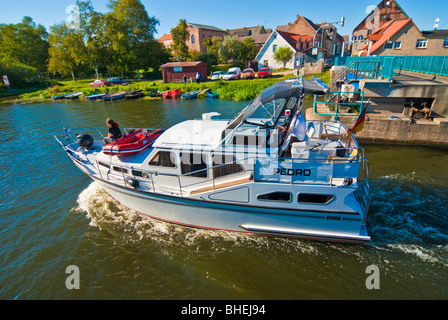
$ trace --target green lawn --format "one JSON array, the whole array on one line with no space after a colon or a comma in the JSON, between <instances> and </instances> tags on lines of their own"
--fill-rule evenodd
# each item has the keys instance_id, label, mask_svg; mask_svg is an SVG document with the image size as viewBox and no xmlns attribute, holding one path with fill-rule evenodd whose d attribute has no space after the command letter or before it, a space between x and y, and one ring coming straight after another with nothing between
<instances>
[{"instance_id":1,"label":"green lawn","mask_svg":"<svg viewBox=\"0 0 448 320\"><path fill-rule=\"evenodd\" d=\"M148 80L134 80L130 86L117 85L101 88L92 88L88 85L95 79L80 80L76 81L68 80L58 81L46 88L43 85L19 90L13 92L1 91L0 97L14 97L28 101L37 101L51 99L51 97L62 94L76 92L83 92L83 96L95 93L113 93L128 90L142 90L147 94L156 90L160 92L173 89L180 89L183 93L198 90L209 88L219 93L221 99L242 101L251 100L261 93L266 88L280 81L288 79L291 75L286 76L276 76L266 79L227 81L205 82L199 84L193 83L188 83L185 85L182 83L163 83L158 81ZM330 80L330 74L328 71L320 74L313 75L324 80L327 84ZM148 96L144 99L155 99ZM314 76L310 75L304 78L310 78Z\"/></svg>"}]
</instances>

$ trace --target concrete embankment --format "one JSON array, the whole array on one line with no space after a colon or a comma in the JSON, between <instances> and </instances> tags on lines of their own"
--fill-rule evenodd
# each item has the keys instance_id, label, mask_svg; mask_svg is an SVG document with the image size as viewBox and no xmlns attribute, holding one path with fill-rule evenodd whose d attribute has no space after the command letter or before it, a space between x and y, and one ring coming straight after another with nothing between
<instances>
[{"instance_id":1,"label":"concrete embankment","mask_svg":"<svg viewBox=\"0 0 448 320\"><path fill-rule=\"evenodd\" d=\"M413 120L403 114L385 111L377 112L367 113L364 129L356 135L357 140L362 143L380 144L413 145L419 145L444 148L448 148L448 118L435 118L432 120L423 119ZM306 117L309 120L328 120L333 119L333 117L317 115L314 113L312 108L307 110ZM347 127L352 128L357 120L357 117L339 117L339 120L344 123Z\"/></svg>"}]
</instances>

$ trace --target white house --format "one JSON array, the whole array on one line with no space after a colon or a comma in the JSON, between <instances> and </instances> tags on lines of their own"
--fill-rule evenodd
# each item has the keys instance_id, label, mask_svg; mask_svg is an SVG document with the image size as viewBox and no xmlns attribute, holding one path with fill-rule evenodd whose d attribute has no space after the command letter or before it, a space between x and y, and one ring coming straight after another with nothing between
<instances>
[{"instance_id":1,"label":"white house","mask_svg":"<svg viewBox=\"0 0 448 320\"><path fill-rule=\"evenodd\" d=\"M283 47L290 47L294 54L290 61L286 64L286 68L295 69L299 67L304 61L305 57L303 51L304 51L312 46L312 36L306 36L275 30L271 34L262 48L255 58L258 62L259 68L264 67L268 67L272 70L279 69L284 67L283 63L275 60L274 55L278 48Z\"/></svg>"}]
</instances>

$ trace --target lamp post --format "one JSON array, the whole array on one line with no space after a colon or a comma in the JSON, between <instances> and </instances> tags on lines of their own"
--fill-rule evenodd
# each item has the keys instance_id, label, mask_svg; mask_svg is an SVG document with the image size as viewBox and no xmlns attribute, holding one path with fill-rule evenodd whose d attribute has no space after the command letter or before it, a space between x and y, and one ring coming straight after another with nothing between
<instances>
[{"instance_id":1,"label":"lamp post","mask_svg":"<svg viewBox=\"0 0 448 320\"><path fill-rule=\"evenodd\" d=\"M342 17L340 21L335 22L331 23L326 23L320 26L318 30L315 33L313 39L313 49L315 46L315 40L316 36L321 29L322 29L322 40L321 47L323 44L324 31L323 27L326 27L331 25L340 24L342 28L343 26L344 28L345 21L345 17Z\"/></svg>"}]
</instances>

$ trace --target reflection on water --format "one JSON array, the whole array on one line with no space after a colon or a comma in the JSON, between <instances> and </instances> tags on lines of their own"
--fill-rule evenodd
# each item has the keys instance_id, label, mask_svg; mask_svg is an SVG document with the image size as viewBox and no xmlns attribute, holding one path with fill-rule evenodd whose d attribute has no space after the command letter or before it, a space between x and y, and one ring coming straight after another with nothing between
<instances>
[{"instance_id":1,"label":"reflection on water","mask_svg":"<svg viewBox=\"0 0 448 320\"><path fill-rule=\"evenodd\" d=\"M203 113L216 111L229 120L248 103L200 99L196 101L172 100L161 101L93 102L66 102L0 106L0 127L4 133L0 137L0 172L4 178L0 195L0 254L2 258L0 278L0 298L7 299L271 299L393 299L448 298L448 292L448 202L448 151L416 147L365 146L372 177L372 200L367 223L372 242L365 245L350 245L192 229L162 222L142 216L120 205L71 164L51 136L67 124L73 128L104 127L104 119L111 117L120 122L123 127L139 127L166 128L183 120L201 117ZM81 290L72 292L65 289L65 266L76 264L82 272ZM366 267L372 264L378 266L381 272L381 290L366 290Z\"/></svg>"}]
</instances>

